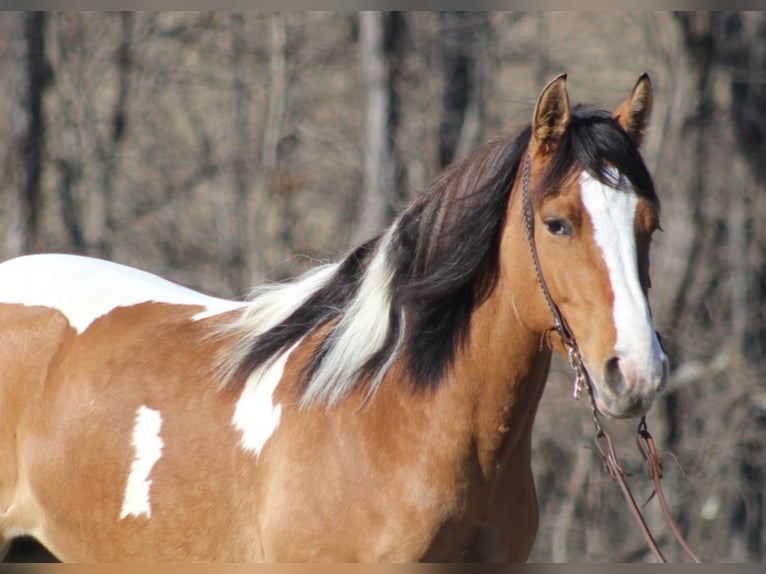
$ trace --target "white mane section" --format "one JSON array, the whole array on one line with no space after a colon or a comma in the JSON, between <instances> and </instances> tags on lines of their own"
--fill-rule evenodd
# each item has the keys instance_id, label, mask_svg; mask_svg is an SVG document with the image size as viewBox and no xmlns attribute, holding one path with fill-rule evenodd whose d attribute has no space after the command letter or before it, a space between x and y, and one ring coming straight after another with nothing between
<instances>
[{"instance_id":1,"label":"white mane section","mask_svg":"<svg viewBox=\"0 0 766 574\"><path fill-rule=\"evenodd\" d=\"M304 406L311 403L332 405L358 385L361 368L387 343L391 329L392 287L395 271L389 260L391 241L396 225L381 240L363 273L355 292L342 308L328 309L325 317L327 321L335 321L320 349L324 355L308 381L300 401ZM220 375L224 385L233 379L254 345L258 336L285 321L322 288L332 288L333 281L341 280L336 273L339 267L338 263L321 266L288 283L266 286L255 291L248 308L236 322L222 327L225 333L240 333L238 347L225 358L220 366ZM403 339L405 317L401 314L395 343L390 355L385 358L377 372L372 374L368 396L374 393L386 372L396 358ZM255 393L254 382L270 379L264 374L269 372L296 348L297 344L285 353L277 353L256 367L246 382L250 392ZM350 287L339 283L339 289Z\"/></svg>"},{"instance_id":2,"label":"white mane section","mask_svg":"<svg viewBox=\"0 0 766 574\"><path fill-rule=\"evenodd\" d=\"M333 263L319 266L307 272L303 275L289 282L263 285L253 290L246 310L232 323L223 327L223 332L241 333L239 348L233 349L233 354L222 361L220 367L221 380L224 385L234 376L256 337L283 322L298 309L314 294L332 280L339 264Z\"/></svg>"},{"instance_id":3,"label":"white mane section","mask_svg":"<svg viewBox=\"0 0 766 574\"><path fill-rule=\"evenodd\" d=\"M237 321L230 326L234 329L243 329L253 336L266 331L287 319L290 315L304 304L309 298L330 281L338 266L337 263L320 265L294 280L284 283L269 284L258 287L252 291L247 308Z\"/></svg>"},{"instance_id":4,"label":"white mane section","mask_svg":"<svg viewBox=\"0 0 766 574\"><path fill-rule=\"evenodd\" d=\"M55 308L63 313L79 334L85 331L93 321L117 307L125 307L147 302L200 306L206 309L193 316L194 321L243 307L245 303L211 297L168 281L150 273L115 263L88 257L60 254L40 254L19 257L0 264L0 302Z\"/></svg>"},{"instance_id":5,"label":"white mane section","mask_svg":"<svg viewBox=\"0 0 766 574\"><path fill-rule=\"evenodd\" d=\"M393 225L382 239L365 273L358 290L329 334L329 349L320 366L309 381L302 400L304 404L314 402L333 404L352 390L358 382L359 371L371 357L383 347L390 330L390 313L392 302L392 282L394 278L394 269L388 259L391 240L397 225ZM398 354L404 331L403 315L396 345L387 361L372 380L368 396L374 393L391 364Z\"/></svg>"}]
</instances>

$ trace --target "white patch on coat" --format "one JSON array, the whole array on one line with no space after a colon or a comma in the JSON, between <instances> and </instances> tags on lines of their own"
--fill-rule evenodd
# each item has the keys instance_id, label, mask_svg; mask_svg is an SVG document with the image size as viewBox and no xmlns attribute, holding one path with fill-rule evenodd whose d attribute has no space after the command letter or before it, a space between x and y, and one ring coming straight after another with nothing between
<instances>
[{"instance_id":1,"label":"white patch on coat","mask_svg":"<svg viewBox=\"0 0 766 574\"><path fill-rule=\"evenodd\" d=\"M126 307L147 302L200 306L205 309L192 316L194 321L246 306L246 303L211 297L161 278L153 274L127 266L94 258L62 254L37 254L15 258L0 264L0 302L55 308L64 314L79 334L85 331L93 321L118 307Z\"/></svg>"},{"instance_id":2,"label":"white patch on coat","mask_svg":"<svg viewBox=\"0 0 766 574\"><path fill-rule=\"evenodd\" d=\"M615 190L603 184L585 172L581 175L581 197L593 223L596 243L601 249L608 270L614 297L613 318L617 336L614 353L624 362L629 364L633 372L640 374L642 379L648 382L660 382L663 374L663 354L657 339L647 300L642 289L639 278L634 226L638 196L633 190Z\"/></svg>"},{"instance_id":3,"label":"white patch on coat","mask_svg":"<svg viewBox=\"0 0 766 574\"><path fill-rule=\"evenodd\" d=\"M154 466L161 457L164 444L160 436L162 421L160 412L142 405L137 410L132 436L132 444L134 451L134 455L124 495L120 518L123 519L130 515L151 517L150 489L152 481L149 477Z\"/></svg>"},{"instance_id":4,"label":"white patch on coat","mask_svg":"<svg viewBox=\"0 0 766 574\"><path fill-rule=\"evenodd\" d=\"M241 440L241 447L247 451L259 456L265 444L277 429L281 416L281 405L274 403L273 394L282 378L289 357L295 348L301 343L302 338L288 350L257 369L249 376L235 408L232 424L242 433Z\"/></svg>"}]
</instances>

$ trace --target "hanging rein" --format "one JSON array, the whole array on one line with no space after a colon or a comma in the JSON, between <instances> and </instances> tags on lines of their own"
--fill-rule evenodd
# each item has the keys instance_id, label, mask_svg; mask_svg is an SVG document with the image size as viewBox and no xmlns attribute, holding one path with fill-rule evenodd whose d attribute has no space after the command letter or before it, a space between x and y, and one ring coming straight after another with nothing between
<instances>
[{"instance_id":1,"label":"hanging rein","mask_svg":"<svg viewBox=\"0 0 766 574\"><path fill-rule=\"evenodd\" d=\"M534 220L528 189L531 158L528 154L525 159L522 176L523 210L527 237L537 280L554 320L553 328L559 335L568 354L568 361L575 374L573 393L574 399L579 399L583 389L587 389L594 425L596 431L594 441L596 449L603 461L605 469L613 481L617 482L650 549L660 562L667 562L647 524L635 499L625 479L626 474L619 460L611 437L601 426L595 400L593 385L572 332L553 301L542 274L534 238ZM662 485L662 465L656 450L654 440L647 427L645 417L641 417L636 436L637 444L645 463L648 474L653 483L654 490L650 498L656 495L668 524L674 536L692 562L700 563L699 559L686 542L670 512Z\"/></svg>"}]
</instances>

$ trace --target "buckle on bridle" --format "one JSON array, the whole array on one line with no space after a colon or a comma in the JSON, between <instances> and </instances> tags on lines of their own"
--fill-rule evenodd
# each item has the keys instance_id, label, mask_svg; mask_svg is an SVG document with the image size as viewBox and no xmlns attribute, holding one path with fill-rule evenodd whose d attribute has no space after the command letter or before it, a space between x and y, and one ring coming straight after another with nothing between
<instances>
[{"instance_id":1,"label":"buckle on bridle","mask_svg":"<svg viewBox=\"0 0 766 574\"><path fill-rule=\"evenodd\" d=\"M583 368L581 358L575 348L570 346L568 349L568 363L575 373L575 378L573 384L573 398L579 400L580 397L585 385L585 377L583 373Z\"/></svg>"}]
</instances>

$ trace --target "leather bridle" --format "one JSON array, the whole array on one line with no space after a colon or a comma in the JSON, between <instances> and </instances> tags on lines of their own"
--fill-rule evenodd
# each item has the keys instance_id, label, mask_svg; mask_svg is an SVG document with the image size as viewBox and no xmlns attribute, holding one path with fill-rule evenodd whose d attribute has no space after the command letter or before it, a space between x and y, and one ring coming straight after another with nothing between
<instances>
[{"instance_id":1,"label":"leather bridle","mask_svg":"<svg viewBox=\"0 0 766 574\"><path fill-rule=\"evenodd\" d=\"M583 389L587 389L594 425L596 431L594 441L596 450L602 459L605 469L613 480L617 482L650 549L660 562L667 562L646 522L636 501L625 479L627 475L622 466L616 453L611 436L603 429L599 419L600 414L596 406L593 382L585 366L574 336L551 296L541 270L534 237L534 215L529 195L529 184L531 157L528 153L525 158L522 174L522 191L523 211L527 237L537 281L553 317L554 324L552 329L557 332L564 347L567 351L568 361L575 374L573 393L574 398L578 400ZM654 490L649 500L656 495L669 526L674 536L692 562L700 563L699 559L687 544L669 510L662 486L662 464L656 450L654 440L648 430L645 417L641 417L637 432L637 445L645 462L648 474L653 483Z\"/></svg>"}]
</instances>

